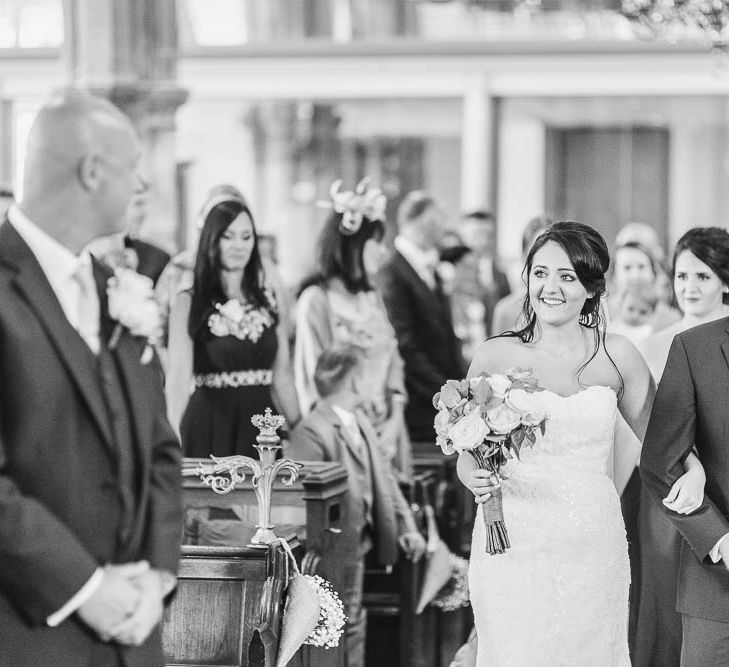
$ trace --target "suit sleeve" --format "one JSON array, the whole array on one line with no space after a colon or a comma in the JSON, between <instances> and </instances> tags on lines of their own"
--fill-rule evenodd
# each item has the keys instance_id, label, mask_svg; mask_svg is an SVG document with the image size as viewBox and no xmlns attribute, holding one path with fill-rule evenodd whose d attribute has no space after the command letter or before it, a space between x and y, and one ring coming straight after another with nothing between
<instances>
[{"instance_id":1,"label":"suit sleeve","mask_svg":"<svg viewBox=\"0 0 729 667\"><path fill-rule=\"evenodd\" d=\"M399 281L392 266L385 268L378 276L378 285L392 325L395 330L399 348L408 374L410 392L431 399L433 394L444 382L443 374L420 348L416 333L416 324L414 316L410 290Z\"/></svg>"},{"instance_id":2,"label":"suit sleeve","mask_svg":"<svg viewBox=\"0 0 729 667\"><path fill-rule=\"evenodd\" d=\"M45 625L48 617L63 607L89 581L99 564L65 525L56 518L52 512L34 498L23 494L16 484L7 468L7 457L2 441L0 441L0 590L16 606L23 611L29 620L36 625ZM50 468L48 474L61 474Z\"/></svg>"},{"instance_id":3,"label":"suit sleeve","mask_svg":"<svg viewBox=\"0 0 729 667\"><path fill-rule=\"evenodd\" d=\"M295 460L306 461L327 461L331 460L328 454L323 440L321 436L314 427L305 420L294 429L291 436L287 455Z\"/></svg>"},{"instance_id":4,"label":"suit sleeve","mask_svg":"<svg viewBox=\"0 0 729 667\"><path fill-rule=\"evenodd\" d=\"M658 390L649 422L641 455L640 472L648 491L689 544L696 555L703 560L721 537L729 531L729 523L706 494L702 506L690 515L680 515L665 508L661 501L668 493L672 485L685 471L683 463L694 445L697 419L695 391L688 356L680 336L676 336L670 349L667 362Z\"/></svg>"},{"instance_id":5,"label":"suit sleeve","mask_svg":"<svg viewBox=\"0 0 729 667\"><path fill-rule=\"evenodd\" d=\"M152 452L150 479L150 494L143 554L153 568L169 571L176 574L179 562L183 520L182 513L181 448L165 416L164 403L160 394L159 408L156 412L154 441Z\"/></svg>"}]
</instances>

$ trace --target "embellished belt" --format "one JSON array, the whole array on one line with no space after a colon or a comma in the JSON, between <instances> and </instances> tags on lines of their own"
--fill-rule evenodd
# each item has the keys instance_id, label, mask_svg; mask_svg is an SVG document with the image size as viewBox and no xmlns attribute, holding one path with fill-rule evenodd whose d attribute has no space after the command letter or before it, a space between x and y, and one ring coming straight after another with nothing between
<instances>
[{"instance_id":1,"label":"embellished belt","mask_svg":"<svg viewBox=\"0 0 729 667\"><path fill-rule=\"evenodd\" d=\"M194 377L195 387L218 388L237 388L247 386L267 386L272 384L273 376L273 371L270 369L252 369L238 371L204 374L196 374Z\"/></svg>"}]
</instances>

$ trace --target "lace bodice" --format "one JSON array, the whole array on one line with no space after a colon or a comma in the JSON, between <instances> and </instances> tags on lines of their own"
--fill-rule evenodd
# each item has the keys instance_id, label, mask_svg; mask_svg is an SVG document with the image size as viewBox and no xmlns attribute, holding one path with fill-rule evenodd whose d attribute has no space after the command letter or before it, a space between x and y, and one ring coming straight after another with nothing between
<instances>
[{"instance_id":1,"label":"lace bodice","mask_svg":"<svg viewBox=\"0 0 729 667\"><path fill-rule=\"evenodd\" d=\"M525 483L532 478L536 484L541 477L557 474L573 477L593 474L606 476L608 469L608 461L612 445L617 413L617 399L612 387L594 385L569 396L562 396L546 390L537 394L546 407L547 419L545 435L537 440L535 446L521 449L520 460L510 461L504 469L507 475Z\"/></svg>"},{"instance_id":2,"label":"lace bodice","mask_svg":"<svg viewBox=\"0 0 729 667\"><path fill-rule=\"evenodd\" d=\"M524 665L596 665L610 667L629 665L627 641L628 588L630 579L625 532L617 494L607 471L617 412L617 394L608 386L593 386L567 397L547 391L539 393L547 412L546 432L532 448L522 448L519 460L508 461L503 470L509 479L502 481L504 518L512 546L505 554L490 556L485 553L483 519L479 511L475 521L470 573L471 596L479 639L478 666Z\"/></svg>"}]
</instances>

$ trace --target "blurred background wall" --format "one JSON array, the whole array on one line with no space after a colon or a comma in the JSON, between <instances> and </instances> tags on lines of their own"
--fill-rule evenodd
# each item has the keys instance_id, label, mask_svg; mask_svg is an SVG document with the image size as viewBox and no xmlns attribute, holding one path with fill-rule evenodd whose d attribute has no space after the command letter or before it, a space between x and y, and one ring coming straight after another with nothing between
<instances>
[{"instance_id":1,"label":"blurred background wall","mask_svg":"<svg viewBox=\"0 0 729 667\"><path fill-rule=\"evenodd\" d=\"M462 211L486 206L497 214L499 254L507 260L519 257L521 230L528 219L540 213L592 223L611 240L619 227L632 220L650 223L667 246L687 228L697 225L727 226L729 147L729 62L689 32L664 40L647 37L625 18L614 0L109 0L0 0L0 179L17 190L28 126L36 109L54 87L77 84L109 96L134 118L147 149L146 169L153 188L145 235L171 250L195 244L197 213L209 187L227 181L237 186L249 197L261 231L276 235L282 276L292 286L310 267L315 236L324 214L316 205L338 176L350 187L367 174L390 198L390 225L399 199L412 188L430 189L442 202L454 224Z\"/></svg>"}]
</instances>

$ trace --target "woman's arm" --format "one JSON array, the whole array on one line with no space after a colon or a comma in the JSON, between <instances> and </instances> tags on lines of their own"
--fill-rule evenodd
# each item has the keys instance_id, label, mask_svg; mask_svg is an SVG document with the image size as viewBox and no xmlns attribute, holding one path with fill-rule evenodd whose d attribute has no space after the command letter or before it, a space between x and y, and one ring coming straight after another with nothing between
<instances>
[{"instance_id":1,"label":"woman's arm","mask_svg":"<svg viewBox=\"0 0 729 667\"><path fill-rule=\"evenodd\" d=\"M644 439L656 392L656 386L649 369L643 357L638 350L628 339L616 334L608 334L606 344L609 348L609 353L619 370L623 380L623 392L618 405L619 410L627 423L640 441Z\"/></svg>"},{"instance_id":2,"label":"woman's arm","mask_svg":"<svg viewBox=\"0 0 729 667\"><path fill-rule=\"evenodd\" d=\"M636 347L621 337L617 337L622 341L618 344L620 363L616 360L624 379L625 389L620 405L621 414L642 443L645 435L655 396L656 388L646 362ZM691 451L684 462L685 473L674 482L668 494L663 500L664 505L669 509L680 514L688 514L702 505L706 478L703 466L695 453Z\"/></svg>"},{"instance_id":3,"label":"woman's arm","mask_svg":"<svg viewBox=\"0 0 729 667\"><path fill-rule=\"evenodd\" d=\"M301 417L294 381L294 377L290 359L287 333L283 324L279 321L277 325L278 349L273 367L273 389L275 401L286 419L290 429L293 429Z\"/></svg>"},{"instance_id":4,"label":"woman's arm","mask_svg":"<svg viewBox=\"0 0 729 667\"><path fill-rule=\"evenodd\" d=\"M169 421L179 437L180 423L189 399L192 386L193 370L193 343L188 333L188 320L191 302L191 296L189 292L181 292L176 298L170 311L169 326L167 374L165 388Z\"/></svg>"},{"instance_id":5,"label":"woman's arm","mask_svg":"<svg viewBox=\"0 0 729 667\"><path fill-rule=\"evenodd\" d=\"M311 286L302 292L296 307L296 332L294 356L294 371L296 392L298 396L298 402L302 413L306 415L318 398L313 379L316 364L323 350L331 346L333 341L327 297L323 289L318 286Z\"/></svg>"}]
</instances>

